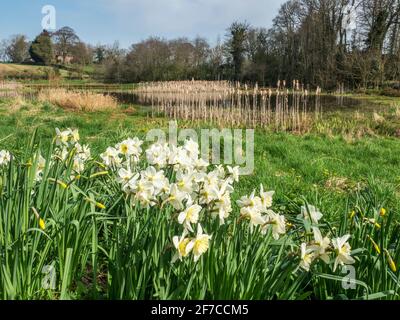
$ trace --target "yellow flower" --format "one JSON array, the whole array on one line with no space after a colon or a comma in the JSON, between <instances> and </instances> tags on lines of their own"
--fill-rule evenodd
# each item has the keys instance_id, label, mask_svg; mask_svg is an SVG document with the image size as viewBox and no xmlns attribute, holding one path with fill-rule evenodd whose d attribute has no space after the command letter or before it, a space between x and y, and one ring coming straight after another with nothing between
<instances>
[{"instance_id":1,"label":"yellow flower","mask_svg":"<svg viewBox=\"0 0 400 320\"><path fill-rule=\"evenodd\" d=\"M381 208L380 211L380 213L379 213L381 217L384 217L386 214L386 209L385 208Z\"/></svg>"},{"instance_id":2,"label":"yellow flower","mask_svg":"<svg viewBox=\"0 0 400 320\"><path fill-rule=\"evenodd\" d=\"M384 249L390 269L394 272L398 271L397 270L396 264L395 263L389 253L387 249Z\"/></svg>"},{"instance_id":3,"label":"yellow flower","mask_svg":"<svg viewBox=\"0 0 400 320\"><path fill-rule=\"evenodd\" d=\"M88 201L94 204L97 208L102 209L106 209L106 206L103 204L99 202L97 202L93 200L88 197L87 196L86 201Z\"/></svg>"},{"instance_id":4,"label":"yellow flower","mask_svg":"<svg viewBox=\"0 0 400 320\"><path fill-rule=\"evenodd\" d=\"M367 237L371 242L374 247L375 251L379 254L381 253L380 247L378 245L369 235Z\"/></svg>"},{"instance_id":5,"label":"yellow flower","mask_svg":"<svg viewBox=\"0 0 400 320\"><path fill-rule=\"evenodd\" d=\"M64 189L67 189L68 187L69 186L65 183L59 180L54 179L52 178L47 179L52 182L55 182L59 185Z\"/></svg>"},{"instance_id":6,"label":"yellow flower","mask_svg":"<svg viewBox=\"0 0 400 320\"><path fill-rule=\"evenodd\" d=\"M99 202L96 202L96 207L98 207L100 209L106 209L106 206L103 204Z\"/></svg>"},{"instance_id":7,"label":"yellow flower","mask_svg":"<svg viewBox=\"0 0 400 320\"><path fill-rule=\"evenodd\" d=\"M40 229L44 231L46 228L45 222L41 217L39 220L39 225Z\"/></svg>"}]
</instances>

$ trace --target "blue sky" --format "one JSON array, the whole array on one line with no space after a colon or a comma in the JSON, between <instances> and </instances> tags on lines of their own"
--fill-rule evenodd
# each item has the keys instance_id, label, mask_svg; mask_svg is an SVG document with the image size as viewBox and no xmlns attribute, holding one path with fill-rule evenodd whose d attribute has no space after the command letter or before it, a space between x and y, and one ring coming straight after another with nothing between
<instances>
[{"instance_id":1,"label":"blue sky","mask_svg":"<svg viewBox=\"0 0 400 320\"><path fill-rule=\"evenodd\" d=\"M127 48L132 44L153 35L169 38L184 36L192 38L198 35L204 36L212 42L216 41L219 35L222 39L226 29L233 20L246 20L253 25L259 27L269 27L284 0L43 0L7 0L2 2L2 10L0 20L0 39L6 38L13 34L21 33L26 35L31 39L41 31L41 23L43 16L41 12L44 5L53 5L56 10L56 22L58 28L67 25L75 29L81 39L92 44L101 43L110 44L118 40L121 46Z\"/></svg>"}]
</instances>

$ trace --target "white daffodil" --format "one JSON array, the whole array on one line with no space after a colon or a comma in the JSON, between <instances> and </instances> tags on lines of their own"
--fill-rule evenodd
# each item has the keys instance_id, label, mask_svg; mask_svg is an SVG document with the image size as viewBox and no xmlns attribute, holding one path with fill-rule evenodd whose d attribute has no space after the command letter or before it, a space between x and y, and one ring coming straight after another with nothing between
<instances>
[{"instance_id":1,"label":"white daffodil","mask_svg":"<svg viewBox=\"0 0 400 320\"><path fill-rule=\"evenodd\" d=\"M206 234L203 234L203 232L202 228L200 224L198 224L198 228L196 238L192 239L189 243L186 248L186 252L188 253L192 251L194 256L194 260L196 263L202 254L203 254L208 250L209 246L209 242L211 238L211 236Z\"/></svg>"},{"instance_id":2,"label":"white daffodil","mask_svg":"<svg viewBox=\"0 0 400 320\"><path fill-rule=\"evenodd\" d=\"M191 193L193 190L193 173L192 171L188 171L184 172L182 170L178 170L177 174L176 175L176 184L180 191L188 193Z\"/></svg>"},{"instance_id":3,"label":"white daffodil","mask_svg":"<svg viewBox=\"0 0 400 320\"><path fill-rule=\"evenodd\" d=\"M41 154L38 154L36 170L35 179L36 182L40 182L42 179L42 175L46 165L46 161Z\"/></svg>"},{"instance_id":4,"label":"white daffodil","mask_svg":"<svg viewBox=\"0 0 400 320\"><path fill-rule=\"evenodd\" d=\"M76 156L78 157L85 162L90 159L91 155L91 151L89 147L90 146L84 145L83 146L78 143L75 144L76 152Z\"/></svg>"},{"instance_id":5,"label":"white daffodil","mask_svg":"<svg viewBox=\"0 0 400 320\"><path fill-rule=\"evenodd\" d=\"M189 169L193 167L193 159L189 156L187 151L181 147L178 147L178 151L176 159L176 164L174 167L176 171L181 170L185 170Z\"/></svg>"},{"instance_id":6,"label":"white daffodil","mask_svg":"<svg viewBox=\"0 0 400 320\"><path fill-rule=\"evenodd\" d=\"M57 127L56 130L56 143L58 146L63 145L67 146L70 139L72 135L72 131L69 129L62 131L60 131Z\"/></svg>"},{"instance_id":7,"label":"white daffodil","mask_svg":"<svg viewBox=\"0 0 400 320\"><path fill-rule=\"evenodd\" d=\"M297 216L298 219L302 219L309 220L311 219L312 223L317 224L322 217L323 215L317 208L311 205L306 206L302 206L301 209L301 214ZM308 210L307 208L308 206Z\"/></svg>"},{"instance_id":8,"label":"white daffodil","mask_svg":"<svg viewBox=\"0 0 400 320\"><path fill-rule=\"evenodd\" d=\"M151 184L154 189L155 194L158 194L165 186L165 180L164 171L160 170L161 171L157 171L155 167L151 166L150 165L147 169L142 171L141 174L142 178L146 180Z\"/></svg>"},{"instance_id":9,"label":"white daffodil","mask_svg":"<svg viewBox=\"0 0 400 320\"><path fill-rule=\"evenodd\" d=\"M139 157L142 151L141 147L140 147L143 142L139 140L139 139L135 137L134 139L127 139L121 142L116 145L116 148L120 154L124 155L127 158L131 156L134 156Z\"/></svg>"},{"instance_id":10,"label":"white daffodil","mask_svg":"<svg viewBox=\"0 0 400 320\"><path fill-rule=\"evenodd\" d=\"M63 147L62 149L57 152L57 155L64 161L66 161L70 153L67 148L68 147Z\"/></svg>"},{"instance_id":11,"label":"white daffodil","mask_svg":"<svg viewBox=\"0 0 400 320\"><path fill-rule=\"evenodd\" d=\"M335 259L333 271L335 271L338 265L352 264L356 261L351 257L351 247L349 243L347 242L350 237L350 235L344 235L344 236L333 239L332 240L332 244L335 250L336 255L336 259Z\"/></svg>"},{"instance_id":12,"label":"white daffodil","mask_svg":"<svg viewBox=\"0 0 400 320\"><path fill-rule=\"evenodd\" d=\"M230 195L228 192L222 193L223 192L218 192L215 200L213 209L212 210L214 214L218 215L220 221L220 225L222 225L225 223L225 219L227 219L232 211L231 200Z\"/></svg>"},{"instance_id":13,"label":"white daffodil","mask_svg":"<svg viewBox=\"0 0 400 320\"><path fill-rule=\"evenodd\" d=\"M177 147L173 145L170 145L170 151L168 159L168 164L173 165L174 171L189 169L193 167L193 159L188 156L188 152L182 147Z\"/></svg>"},{"instance_id":14,"label":"white daffodil","mask_svg":"<svg viewBox=\"0 0 400 320\"><path fill-rule=\"evenodd\" d=\"M164 168L168 163L168 160L170 152L169 148L167 143L163 145L161 144L157 143L152 145L146 150L146 156L147 160L150 165L154 165L160 168Z\"/></svg>"},{"instance_id":15,"label":"white daffodil","mask_svg":"<svg viewBox=\"0 0 400 320\"><path fill-rule=\"evenodd\" d=\"M84 162L81 158L77 157L75 157L73 161L73 165L72 168L75 172L79 174L83 172L84 170Z\"/></svg>"},{"instance_id":16,"label":"white daffodil","mask_svg":"<svg viewBox=\"0 0 400 320\"><path fill-rule=\"evenodd\" d=\"M250 222L250 229L253 230L253 226L254 227L258 225L263 225L265 224L265 220L263 216L261 214L259 210L256 209L258 208L247 206L249 207L242 207L240 211L240 214L242 218L245 218L249 220Z\"/></svg>"},{"instance_id":17,"label":"white daffodil","mask_svg":"<svg viewBox=\"0 0 400 320\"><path fill-rule=\"evenodd\" d=\"M329 256L327 252L328 247L329 248L331 240L327 237L323 237L320 230L316 227L312 227L313 232L314 236L314 245L310 246L315 252L316 256L322 260L326 263L329 263Z\"/></svg>"},{"instance_id":18,"label":"white daffodil","mask_svg":"<svg viewBox=\"0 0 400 320\"><path fill-rule=\"evenodd\" d=\"M199 158L194 161L194 168L199 171L203 172L206 171L209 166L209 162L208 162L201 158Z\"/></svg>"},{"instance_id":19,"label":"white daffodil","mask_svg":"<svg viewBox=\"0 0 400 320\"><path fill-rule=\"evenodd\" d=\"M100 155L105 165L109 167L114 166L118 167L121 165L122 161L120 157L119 156L118 150L112 147L108 147L105 152Z\"/></svg>"},{"instance_id":20,"label":"white daffodil","mask_svg":"<svg viewBox=\"0 0 400 320\"><path fill-rule=\"evenodd\" d=\"M188 197L187 193L180 191L176 184L172 184L171 183L169 197L164 201L170 203L174 208L176 210L182 210L184 206L183 205L183 200L187 198Z\"/></svg>"},{"instance_id":21,"label":"white daffodil","mask_svg":"<svg viewBox=\"0 0 400 320\"><path fill-rule=\"evenodd\" d=\"M272 206L274 191L270 191L266 192L265 193L263 185L261 183L260 188L260 196L262 204L266 210Z\"/></svg>"},{"instance_id":22,"label":"white daffodil","mask_svg":"<svg viewBox=\"0 0 400 320\"><path fill-rule=\"evenodd\" d=\"M11 156L10 152L9 152L5 150L1 150L0 153L0 166L4 166L8 165L11 160Z\"/></svg>"},{"instance_id":23,"label":"white daffodil","mask_svg":"<svg viewBox=\"0 0 400 320\"><path fill-rule=\"evenodd\" d=\"M187 256L189 252L187 251L187 247L190 241L191 240L185 236L187 236L187 232L185 229L183 233L181 236L182 237L174 236L173 239L173 243L177 251L172 260L173 263L178 259L182 260L182 258Z\"/></svg>"},{"instance_id":24,"label":"white daffodil","mask_svg":"<svg viewBox=\"0 0 400 320\"><path fill-rule=\"evenodd\" d=\"M124 185L124 184L128 184L128 183L133 176L134 175L130 169L131 168L126 169L124 168L120 168L118 171L118 175L117 182Z\"/></svg>"},{"instance_id":25,"label":"white daffodil","mask_svg":"<svg viewBox=\"0 0 400 320\"><path fill-rule=\"evenodd\" d=\"M218 193L218 189L217 186L213 185L211 185L208 183L204 183L199 193L199 203L202 204L209 204L214 200L215 200Z\"/></svg>"},{"instance_id":26,"label":"white daffodil","mask_svg":"<svg viewBox=\"0 0 400 320\"><path fill-rule=\"evenodd\" d=\"M192 140L193 139L190 139L186 140L183 147L187 152L190 158L194 160L197 160L200 154L199 147L198 143Z\"/></svg>"},{"instance_id":27,"label":"white daffodil","mask_svg":"<svg viewBox=\"0 0 400 320\"><path fill-rule=\"evenodd\" d=\"M225 177L225 169L223 165L220 165L216 166L216 167L214 171L216 175L219 179L224 179Z\"/></svg>"},{"instance_id":28,"label":"white daffodil","mask_svg":"<svg viewBox=\"0 0 400 320\"><path fill-rule=\"evenodd\" d=\"M244 196L239 199L241 200L237 200L237 203L240 208L247 207L249 207L259 212L261 212L263 209L261 198L257 196L255 196L255 192L254 190L250 196Z\"/></svg>"},{"instance_id":29,"label":"white daffodil","mask_svg":"<svg viewBox=\"0 0 400 320\"><path fill-rule=\"evenodd\" d=\"M199 213L201 212L202 208L201 206L197 204L193 204L193 203L190 197L187 204L187 208L179 214L178 219L179 224L183 224L184 227L190 231L193 232L193 230L191 226L191 224L195 224L198 222L199 218Z\"/></svg>"},{"instance_id":30,"label":"white daffodil","mask_svg":"<svg viewBox=\"0 0 400 320\"><path fill-rule=\"evenodd\" d=\"M133 192L134 189L135 191L137 187L136 185L138 180L140 176L138 173L134 174L130 169L121 168L118 170L118 174L117 181L122 185L122 189L125 193L129 194Z\"/></svg>"},{"instance_id":31,"label":"white daffodil","mask_svg":"<svg viewBox=\"0 0 400 320\"><path fill-rule=\"evenodd\" d=\"M73 130L69 129L70 131L70 137L72 141L72 142L77 143L80 139L79 131L77 129Z\"/></svg>"},{"instance_id":32,"label":"white daffodil","mask_svg":"<svg viewBox=\"0 0 400 320\"><path fill-rule=\"evenodd\" d=\"M268 210L264 225L262 231L266 232L264 231L265 227L272 226L272 234L274 239L277 240L279 239L280 235L284 235L286 232L286 226L285 217L282 215L280 215L271 210Z\"/></svg>"},{"instance_id":33,"label":"white daffodil","mask_svg":"<svg viewBox=\"0 0 400 320\"><path fill-rule=\"evenodd\" d=\"M156 203L154 197L154 188L151 183L150 183L145 179L141 178L140 180L132 182L131 184L131 180L128 187L132 189L133 199L139 202L142 206L146 208L154 206Z\"/></svg>"},{"instance_id":34,"label":"white daffodil","mask_svg":"<svg viewBox=\"0 0 400 320\"><path fill-rule=\"evenodd\" d=\"M239 166L231 167L232 166L227 166L228 173L230 180L231 178L233 182L238 182L239 180L240 173L239 172Z\"/></svg>"},{"instance_id":35,"label":"white daffodil","mask_svg":"<svg viewBox=\"0 0 400 320\"><path fill-rule=\"evenodd\" d=\"M307 245L306 243L302 243L300 249L301 249L300 266L300 267L306 271L310 271L310 267L314 259L314 252L312 248L307 247Z\"/></svg>"}]
</instances>

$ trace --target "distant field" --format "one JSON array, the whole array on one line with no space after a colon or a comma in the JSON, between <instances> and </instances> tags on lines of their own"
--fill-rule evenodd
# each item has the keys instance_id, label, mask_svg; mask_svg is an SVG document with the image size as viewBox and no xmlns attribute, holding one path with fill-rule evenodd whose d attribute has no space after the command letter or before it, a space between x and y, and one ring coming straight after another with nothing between
<instances>
[{"instance_id":1,"label":"distant field","mask_svg":"<svg viewBox=\"0 0 400 320\"><path fill-rule=\"evenodd\" d=\"M0 63L0 79L13 79L32 82L33 81L47 81L49 78L52 79L56 78L58 80L72 82L77 81L84 82L91 78L91 74L93 73L93 67L89 66L83 68L79 71L76 67L61 67L57 70L54 68L49 66L27 65L22 64Z\"/></svg>"},{"instance_id":2,"label":"distant field","mask_svg":"<svg viewBox=\"0 0 400 320\"><path fill-rule=\"evenodd\" d=\"M17 64L6 64L0 63L0 78L33 78L35 79L46 78L49 73L52 69L52 68L44 66L23 65Z\"/></svg>"}]
</instances>

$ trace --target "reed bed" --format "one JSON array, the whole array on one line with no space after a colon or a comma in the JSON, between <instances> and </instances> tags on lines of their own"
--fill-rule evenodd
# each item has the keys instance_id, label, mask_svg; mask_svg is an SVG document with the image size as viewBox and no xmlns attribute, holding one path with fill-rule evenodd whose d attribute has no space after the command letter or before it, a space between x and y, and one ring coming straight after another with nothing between
<instances>
[{"instance_id":1,"label":"reed bed","mask_svg":"<svg viewBox=\"0 0 400 320\"><path fill-rule=\"evenodd\" d=\"M190 93L201 92L223 92L233 90L241 84L227 81L196 81L192 80L190 81L175 81L155 82L139 83L136 91L144 93L181 93L186 92Z\"/></svg>"},{"instance_id":2,"label":"reed bed","mask_svg":"<svg viewBox=\"0 0 400 320\"><path fill-rule=\"evenodd\" d=\"M3 98L15 98L20 96L23 90L23 85L17 82L5 81L0 81L0 97Z\"/></svg>"},{"instance_id":3,"label":"reed bed","mask_svg":"<svg viewBox=\"0 0 400 320\"><path fill-rule=\"evenodd\" d=\"M152 116L163 114L172 119L181 119L193 122L198 121L204 121L222 126L226 125L233 126L272 127L279 130L296 131L306 131L314 119L321 117L321 106L320 99L321 91L319 87L311 94L316 97L311 100L309 91L297 81L293 82L292 88L288 88L285 82L279 81L275 89L267 88L251 87L237 83L204 81L184 81L182 82L172 82L141 84L136 91L142 102L152 106Z\"/></svg>"},{"instance_id":4,"label":"reed bed","mask_svg":"<svg viewBox=\"0 0 400 320\"><path fill-rule=\"evenodd\" d=\"M117 108L118 104L117 100L109 95L105 95L97 93L93 93L89 91L75 91L63 89L46 89L40 91L37 97L39 101L52 103L62 108L70 110L85 111L91 112L96 111L108 110Z\"/></svg>"}]
</instances>

